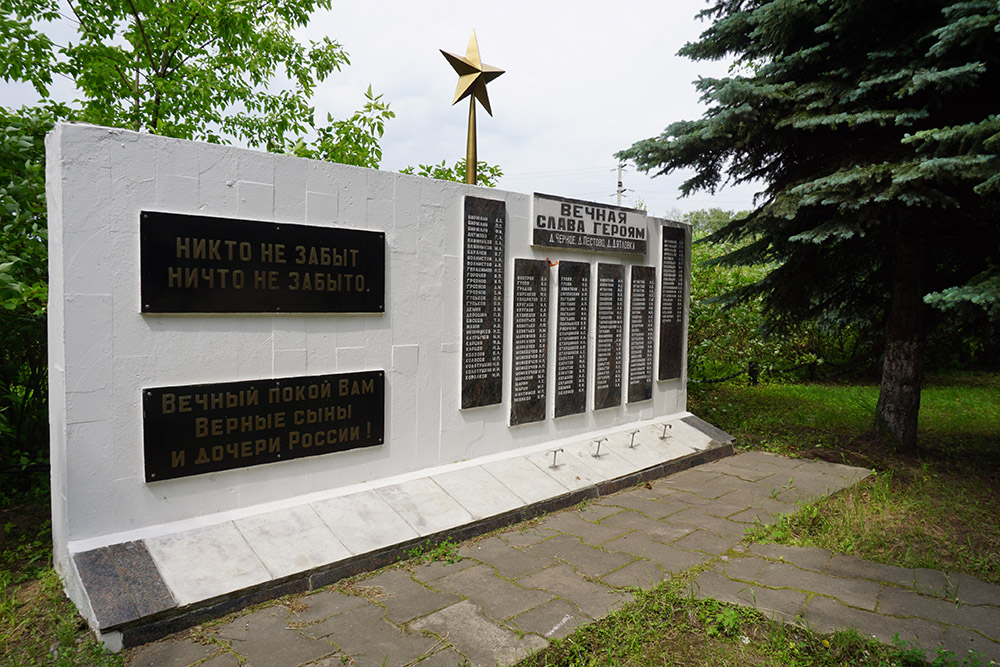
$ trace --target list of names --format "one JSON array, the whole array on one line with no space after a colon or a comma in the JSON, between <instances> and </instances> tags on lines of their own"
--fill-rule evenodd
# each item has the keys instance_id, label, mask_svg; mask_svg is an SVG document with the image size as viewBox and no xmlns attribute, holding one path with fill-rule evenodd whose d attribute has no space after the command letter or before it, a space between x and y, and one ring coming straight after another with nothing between
<instances>
[{"instance_id":1,"label":"list of names","mask_svg":"<svg viewBox=\"0 0 1000 667\"><path fill-rule=\"evenodd\" d=\"M624 265L599 263L597 275L597 309L595 367L595 410L621 405L623 324L624 314Z\"/></svg>"},{"instance_id":2,"label":"list of names","mask_svg":"<svg viewBox=\"0 0 1000 667\"><path fill-rule=\"evenodd\" d=\"M548 326L549 268L547 260L514 259L514 309L511 414L510 424L514 425L544 420L545 416Z\"/></svg>"},{"instance_id":3,"label":"list of names","mask_svg":"<svg viewBox=\"0 0 1000 667\"><path fill-rule=\"evenodd\" d=\"M585 412L586 407L588 340L590 263L561 261L558 270L558 322L557 326L555 416L558 417Z\"/></svg>"},{"instance_id":4,"label":"list of names","mask_svg":"<svg viewBox=\"0 0 1000 667\"><path fill-rule=\"evenodd\" d=\"M462 409L500 403L502 398L504 273L506 209L505 202L466 196L465 207L463 281Z\"/></svg>"}]
</instances>

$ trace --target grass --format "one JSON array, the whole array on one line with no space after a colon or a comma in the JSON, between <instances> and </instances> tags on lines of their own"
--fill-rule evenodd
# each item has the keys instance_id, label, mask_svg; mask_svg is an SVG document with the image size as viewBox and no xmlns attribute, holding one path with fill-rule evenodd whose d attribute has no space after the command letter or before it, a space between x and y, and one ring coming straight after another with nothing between
<instances>
[{"instance_id":1,"label":"grass","mask_svg":"<svg viewBox=\"0 0 1000 667\"><path fill-rule=\"evenodd\" d=\"M119 667L124 664L121 657L105 651L89 631L73 605L64 595L60 579L51 566L51 537L47 506L29 505L0 510L1 529L0 534L0 664L9 667L33 667L37 666L68 667L79 665L99 667Z\"/></svg>"},{"instance_id":2,"label":"grass","mask_svg":"<svg viewBox=\"0 0 1000 667\"><path fill-rule=\"evenodd\" d=\"M578 629L567 638L553 642L545 649L518 663L518 667L627 666L667 665L680 667L709 665L725 667L793 665L797 667L819 667L847 665L866 665L874 667L897 667L926 665L922 652L902 642L887 647L850 631L825 636L769 619L759 612L710 600L697 600L683 594L686 584L683 577L663 584L650 591L636 590L634 600L603 619ZM981 663L972 658L960 661L950 654L937 654L932 663L936 667L963 665L970 667Z\"/></svg>"},{"instance_id":3,"label":"grass","mask_svg":"<svg viewBox=\"0 0 1000 667\"><path fill-rule=\"evenodd\" d=\"M932 377L922 393L920 424L921 451L915 456L903 456L883 444L862 435L872 422L877 394L877 386L822 384L718 387L693 396L689 409L733 434L742 448L766 450L786 455L819 458L872 468L877 474L853 488L812 505L767 527L759 526L750 533L752 539L805 546L817 546L887 564L962 572L991 583L1000 584L1000 455L1000 375L977 373Z\"/></svg>"}]
</instances>

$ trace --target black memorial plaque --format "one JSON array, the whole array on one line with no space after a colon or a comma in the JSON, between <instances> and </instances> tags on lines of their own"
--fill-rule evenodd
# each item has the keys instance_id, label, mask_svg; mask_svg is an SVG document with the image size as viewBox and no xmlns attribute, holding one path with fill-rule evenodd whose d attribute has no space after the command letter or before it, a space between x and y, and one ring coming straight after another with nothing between
<instances>
[{"instance_id":1,"label":"black memorial plaque","mask_svg":"<svg viewBox=\"0 0 1000 667\"><path fill-rule=\"evenodd\" d=\"M141 312L146 313L383 313L385 306L385 236L382 232L144 211L140 215Z\"/></svg>"},{"instance_id":2,"label":"black memorial plaque","mask_svg":"<svg viewBox=\"0 0 1000 667\"><path fill-rule=\"evenodd\" d=\"M632 265L631 270L629 345L629 362L628 403L647 400L652 398L655 307L655 267Z\"/></svg>"},{"instance_id":3,"label":"black memorial plaque","mask_svg":"<svg viewBox=\"0 0 1000 667\"><path fill-rule=\"evenodd\" d=\"M598 263L597 276L597 298L595 368L595 389L594 406L596 410L620 405L622 389L622 361L624 306L624 265Z\"/></svg>"},{"instance_id":4,"label":"black memorial plaque","mask_svg":"<svg viewBox=\"0 0 1000 667\"><path fill-rule=\"evenodd\" d=\"M384 371L363 372L170 387L148 388L142 391L145 476L147 482L158 481L379 445L384 442L385 400Z\"/></svg>"},{"instance_id":5,"label":"black memorial plaque","mask_svg":"<svg viewBox=\"0 0 1000 667\"><path fill-rule=\"evenodd\" d=\"M495 404L502 402L504 281L506 208L504 201L492 200L466 196L464 206L463 316L462 369L462 409Z\"/></svg>"},{"instance_id":6,"label":"black memorial plaque","mask_svg":"<svg viewBox=\"0 0 1000 667\"><path fill-rule=\"evenodd\" d=\"M533 197L532 214L533 218L532 245L621 254L645 254L647 249L648 224L645 211L630 209L604 204L535 193Z\"/></svg>"},{"instance_id":7,"label":"black memorial plaque","mask_svg":"<svg viewBox=\"0 0 1000 667\"><path fill-rule=\"evenodd\" d=\"M514 425L545 420L548 329L549 265L547 260L514 259L514 306L511 410L510 425Z\"/></svg>"},{"instance_id":8,"label":"black memorial plaque","mask_svg":"<svg viewBox=\"0 0 1000 667\"><path fill-rule=\"evenodd\" d=\"M686 251L686 231L681 228L666 226L662 228L662 254L659 357L658 380L674 379L681 377L684 329L683 318Z\"/></svg>"},{"instance_id":9,"label":"black memorial plaque","mask_svg":"<svg viewBox=\"0 0 1000 667\"><path fill-rule=\"evenodd\" d=\"M558 266L558 305L555 390L555 417L581 413L586 410L588 342L590 263L561 261Z\"/></svg>"}]
</instances>

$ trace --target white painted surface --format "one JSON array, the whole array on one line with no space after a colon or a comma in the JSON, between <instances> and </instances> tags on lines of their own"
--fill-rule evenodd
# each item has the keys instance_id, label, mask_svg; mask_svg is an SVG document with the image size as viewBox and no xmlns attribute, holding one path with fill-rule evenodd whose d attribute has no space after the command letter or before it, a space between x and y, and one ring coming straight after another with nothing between
<instances>
[{"instance_id":1,"label":"white painted surface","mask_svg":"<svg viewBox=\"0 0 1000 667\"><path fill-rule=\"evenodd\" d=\"M599 261L660 265L657 223L645 259L530 247L530 195L84 125L61 124L48 136L47 177L50 259L49 347L54 542L58 569L78 589L68 559L69 552L159 534L160 561L186 548L169 537L225 516L246 516L302 503L296 499L334 493L338 489L451 464L591 435L685 410L684 379L654 383L653 400L553 420L554 353L549 355L548 419L535 424L509 428L513 258L590 261L592 318L596 298L596 265ZM144 315L140 314L139 212L150 210L382 231L386 234L386 311L377 315ZM144 482L140 391L146 387L211 383L362 370L386 370L386 443L382 446L153 483ZM507 209L504 388L500 405L460 410L462 230L465 195L505 200ZM333 499L313 504L332 532L354 554L384 545L379 531L364 521L348 530L361 508ZM550 455L538 454L536 469L570 489L602 480L603 476L562 455L563 471L546 471ZM496 477L527 503L537 494ZM551 289L550 337L554 342L556 289ZM263 564L247 570L248 581L267 574ZM508 474L518 464L496 464ZM591 324L591 369L595 343Z\"/></svg>"}]
</instances>

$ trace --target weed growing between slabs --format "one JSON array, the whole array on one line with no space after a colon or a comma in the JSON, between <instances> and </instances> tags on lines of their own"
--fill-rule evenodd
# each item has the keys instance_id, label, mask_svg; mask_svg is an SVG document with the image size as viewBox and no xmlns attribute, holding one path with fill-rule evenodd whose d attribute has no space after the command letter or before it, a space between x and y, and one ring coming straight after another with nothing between
<instances>
[{"instance_id":1,"label":"weed growing between slabs","mask_svg":"<svg viewBox=\"0 0 1000 667\"><path fill-rule=\"evenodd\" d=\"M709 600L697 600L685 594L684 578L664 583L649 591L635 590L635 600L593 624L579 628L567 638L551 642L549 646L519 663L518 667L571 667L585 666L644 667L650 665L731 667L793 665L800 667L829 667L845 665L865 665L873 667L915 667L927 664L921 651L904 642L886 646L862 637L853 630L824 636L768 618L760 612ZM975 667L983 664L975 656L959 660L949 653L938 653L930 664L934 667Z\"/></svg>"},{"instance_id":2,"label":"weed growing between slabs","mask_svg":"<svg viewBox=\"0 0 1000 667\"><path fill-rule=\"evenodd\" d=\"M878 390L877 386L828 384L748 386L727 385L692 393L690 409L734 435L739 447L873 468L876 474L856 486L803 508L769 526L757 526L749 532L749 539L790 545L816 546L878 562L905 567L924 567L968 574L989 583L1000 584L1000 472L1000 374L954 373L930 378L922 394L920 441L922 450L918 457L903 457L891 449L862 435L871 423Z\"/></svg>"}]
</instances>

